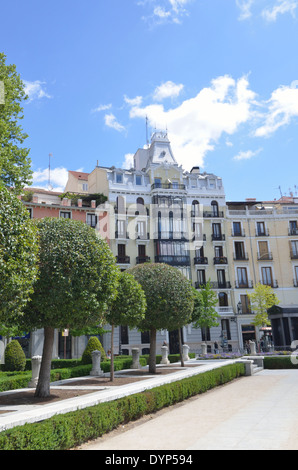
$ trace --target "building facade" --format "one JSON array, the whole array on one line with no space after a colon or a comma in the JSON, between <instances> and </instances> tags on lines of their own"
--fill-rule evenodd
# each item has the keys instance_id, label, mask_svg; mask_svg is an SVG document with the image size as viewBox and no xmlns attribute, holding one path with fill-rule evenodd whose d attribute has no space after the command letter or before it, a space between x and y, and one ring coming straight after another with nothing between
<instances>
[{"instance_id":1,"label":"building facade","mask_svg":"<svg viewBox=\"0 0 298 470\"><path fill-rule=\"evenodd\" d=\"M298 309L298 200L292 197L274 201L261 202L251 199L241 202L226 202L222 179L214 174L202 172L197 166L186 172L176 161L167 134L163 132L154 132L149 147L137 150L134 156L134 167L129 169L96 166L91 173L69 171L69 176L64 195L49 191L33 190L31 201L24 201L32 217L66 217L83 221L99 232L109 245L121 270L125 270L139 263L150 262L166 263L176 267L191 281L197 290L209 280L218 300L217 310L220 326L202 330L189 325L182 328L183 342L189 345L191 351L200 351L202 342L207 343L208 351L213 352L215 341L226 350L235 351L244 350L246 342L252 339L259 342L265 332L252 325L254 314L251 310L248 296L258 282L272 286L280 301L279 309L290 308L292 320L286 325L280 309L278 319L274 318L275 335L281 347L296 339ZM131 353L132 348L137 347L145 354L149 352L149 333L120 327L115 332L114 353ZM86 345L86 338L63 338L57 333L54 357L63 357L62 349L67 341L67 357L80 357ZM178 352L178 332L160 331L157 337L157 350L167 341L171 353ZM42 332L32 334L31 343L32 354L40 353L42 341ZM91 197L102 193L107 201L99 205ZM110 336L108 332L102 339L105 350L110 349Z\"/></svg>"}]
</instances>

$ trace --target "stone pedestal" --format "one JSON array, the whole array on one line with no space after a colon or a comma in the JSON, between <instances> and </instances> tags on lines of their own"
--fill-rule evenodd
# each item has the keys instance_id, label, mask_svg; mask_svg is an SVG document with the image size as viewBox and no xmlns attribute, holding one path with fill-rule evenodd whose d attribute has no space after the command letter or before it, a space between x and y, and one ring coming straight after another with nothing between
<instances>
[{"instance_id":1,"label":"stone pedestal","mask_svg":"<svg viewBox=\"0 0 298 470\"><path fill-rule=\"evenodd\" d=\"M141 351L137 348L133 348L132 351L132 361L131 369L140 369L141 367L139 360L140 352Z\"/></svg>"},{"instance_id":2,"label":"stone pedestal","mask_svg":"<svg viewBox=\"0 0 298 470\"><path fill-rule=\"evenodd\" d=\"M188 345L184 344L183 347L183 361L188 361L190 359L188 353L189 355L189 349L190 349Z\"/></svg>"},{"instance_id":3,"label":"stone pedestal","mask_svg":"<svg viewBox=\"0 0 298 470\"><path fill-rule=\"evenodd\" d=\"M170 362L168 358L168 347L166 346L162 346L161 348L162 358L160 364L170 364Z\"/></svg>"},{"instance_id":4,"label":"stone pedestal","mask_svg":"<svg viewBox=\"0 0 298 470\"><path fill-rule=\"evenodd\" d=\"M92 352L92 369L90 373L91 376L103 376L104 374L101 368L100 361L101 363L101 352L97 350L96 350Z\"/></svg>"},{"instance_id":5,"label":"stone pedestal","mask_svg":"<svg viewBox=\"0 0 298 470\"><path fill-rule=\"evenodd\" d=\"M207 353L207 345L206 343L202 343L201 345L202 349L202 355L206 355Z\"/></svg>"},{"instance_id":6,"label":"stone pedestal","mask_svg":"<svg viewBox=\"0 0 298 470\"><path fill-rule=\"evenodd\" d=\"M38 381L40 370L42 358L42 356L33 356L31 360L32 368L32 377L28 385L29 388L36 388Z\"/></svg>"}]
</instances>

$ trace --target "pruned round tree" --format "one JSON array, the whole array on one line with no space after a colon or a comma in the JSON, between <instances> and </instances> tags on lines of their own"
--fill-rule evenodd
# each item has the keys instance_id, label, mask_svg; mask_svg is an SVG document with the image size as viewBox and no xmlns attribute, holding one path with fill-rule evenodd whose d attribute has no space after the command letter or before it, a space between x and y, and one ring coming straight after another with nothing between
<instances>
[{"instance_id":1,"label":"pruned round tree","mask_svg":"<svg viewBox=\"0 0 298 470\"><path fill-rule=\"evenodd\" d=\"M158 330L166 329L170 331L178 329L190 322L194 304L194 300L193 289L189 280L176 268L166 264L158 263L145 263L136 266L128 270L140 284L145 293L147 306L144 320L140 323L139 328L144 331L150 330L150 346L149 369L151 373L156 373L156 334Z\"/></svg>"},{"instance_id":2,"label":"pruned round tree","mask_svg":"<svg viewBox=\"0 0 298 470\"><path fill-rule=\"evenodd\" d=\"M16 324L32 293L37 274L38 248L39 248L36 228L30 220L28 211L12 192L7 189L1 182L0 184L0 294L0 323L4 324L8 327Z\"/></svg>"},{"instance_id":3,"label":"pruned round tree","mask_svg":"<svg viewBox=\"0 0 298 470\"><path fill-rule=\"evenodd\" d=\"M114 327L117 326L127 326L131 328L137 327L141 323L145 316L146 302L145 294L141 286L134 277L134 276L126 271L120 273L119 283L117 290L117 294L106 315L106 320L112 326L111 339L111 360L110 377L112 382L114 378L114 358L113 349Z\"/></svg>"},{"instance_id":4,"label":"pruned round tree","mask_svg":"<svg viewBox=\"0 0 298 470\"><path fill-rule=\"evenodd\" d=\"M39 276L34 286L34 293L31 301L27 306L23 324L30 328L44 328L44 346L40 373L35 395L39 397L45 397L50 395L50 373L54 335L54 329L75 328L81 329L90 325L99 324L103 319L103 315L114 296L117 288L119 272L115 263L115 259L106 241L97 236L94 230L82 222L67 219L45 218L35 222L38 228L40 249Z\"/></svg>"}]
</instances>

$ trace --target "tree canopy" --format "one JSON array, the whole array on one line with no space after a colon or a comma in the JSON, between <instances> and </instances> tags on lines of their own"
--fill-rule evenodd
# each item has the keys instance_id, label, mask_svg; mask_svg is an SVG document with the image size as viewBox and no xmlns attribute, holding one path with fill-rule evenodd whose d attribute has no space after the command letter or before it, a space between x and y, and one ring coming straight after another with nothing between
<instances>
[{"instance_id":1,"label":"tree canopy","mask_svg":"<svg viewBox=\"0 0 298 470\"><path fill-rule=\"evenodd\" d=\"M275 305L278 305L280 302L278 298L271 287L260 283L257 283L255 287L253 292L248 295L250 302L252 311L256 314L252 323L256 326L263 326L270 325L270 321L268 317L268 309Z\"/></svg>"},{"instance_id":2,"label":"tree canopy","mask_svg":"<svg viewBox=\"0 0 298 470\"><path fill-rule=\"evenodd\" d=\"M13 186L18 193L26 185L31 183L32 176L31 161L28 156L30 149L26 148L22 146L25 140L28 136L23 131L19 121L23 119L23 110L21 103L27 99L24 89L24 85L19 75L16 70L16 65L6 65L6 56L0 52L0 80L3 84L4 90L4 104L1 99L0 106L0 180L7 186Z\"/></svg>"},{"instance_id":3,"label":"tree canopy","mask_svg":"<svg viewBox=\"0 0 298 470\"><path fill-rule=\"evenodd\" d=\"M198 290L194 289L194 308L192 316L192 320L194 328L210 328L219 325L218 320L219 316L215 308L218 302L216 293L212 290L210 286L210 282L208 282Z\"/></svg>"},{"instance_id":4,"label":"tree canopy","mask_svg":"<svg viewBox=\"0 0 298 470\"><path fill-rule=\"evenodd\" d=\"M139 326L145 316L146 302L145 294L140 284L136 280L133 275L126 271L120 273L119 283L117 289L117 294L113 302L112 302L106 315L106 321L112 326L111 345L111 381L114 377L113 358L113 345L114 327L119 325L134 328Z\"/></svg>"},{"instance_id":5,"label":"tree canopy","mask_svg":"<svg viewBox=\"0 0 298 470\"><path fill-rule=\"evenodd\" d=\"M94 230L82 222L60 218L45 218L35 221L39 232L40 248L39 276L34 285L34 292L31 300L27 307L23 320L24 325L27 329L44 328L45 335L43 355L39 381L36 391L36 396L48 396L50 392L49 386L50 370L54 333L54 329L72 328L82 329L88 326L98 325L102 321L109 304L114 297L117 288L119 272L115 263L115 259L107 243L95 234Z\"/></svg>"},{"instance_id":6,"label":"tree canopy","mask_svg":"<svg viewBox=\"0 0 298 470\"><path fill-rule=\"evenodd\" d=\"M190 283L178 269L169 265L160 263L145 263L136 266L128 270L141 285L145 293L147 306L144 320L140 323L139 328L144 331L150 330L150 347L149 370L154 373L156 369L156 330L166 329L170 331L179 329L184 325L190 322L194 304L193 289Z\"/></svg>"},{"instance_id":7,"label":"tree canopy","mask_svg":"<svg viewBox=\"0 0 298 470\"><path fill-rule=\"evenodd\" d=\"M30 219L29 214L24 206L13 193L4 187L3 183L0 182L0 290L1 294L0 299L0 322L8 327L17 323L33 291L33 285L37 278L38 269L37 265L39 244L38 243L37 230Z\"/></svg>"}]
</instances>

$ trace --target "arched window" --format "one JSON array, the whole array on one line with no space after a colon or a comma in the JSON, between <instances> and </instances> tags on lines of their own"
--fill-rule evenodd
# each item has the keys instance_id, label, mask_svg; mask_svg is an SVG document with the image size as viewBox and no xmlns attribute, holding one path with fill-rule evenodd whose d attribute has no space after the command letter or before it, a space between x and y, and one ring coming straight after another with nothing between
<instances>
[{"instance_id":1,"label":"arched window","mask_svg":"<svg viewBox=\"0 0 298 470\"><path fill-rule=\"evenodd\" d=\"M199 208L200 206L198 201L197 200L193 200L195 201L192 201L192 216L199 216Z\"/></svg>"},{"instance_id":2,"label":"arched window","mask_svg":"<svg viewBox=\"0 0 298 470\"><path fill-rule=\"evenodd\" d=\"M140 215L138 214L144 215L145 213L144 203L144 199L140 197L138 197L136 201L137 209L135 212L135 215Z\"/></svg>"},{"instance_id":3,"label":"arched window","mask_svg":"<svg viewBox=\"0 0 298 470\"><path fill-rule=\"evenodd\" d=\"M228 306L228 298L226 293L222 292L221 292L218 294L219 306Z\"/></svg>"},{"instance_id":4,"label":"arched window","mask_svg":"<svg viewBox=\"0 0 298 470\"><path fill-rule=\"evenodd\" d=\"M213 215L214 216L218 216L219 214L218 208L218 204L217 201L212 201L211 204Z\"/></svg>"}]
</instances>

